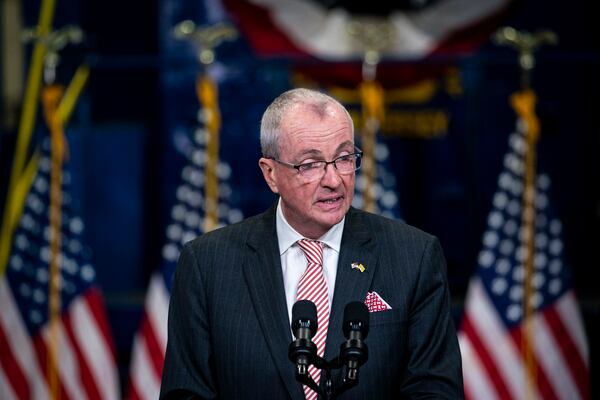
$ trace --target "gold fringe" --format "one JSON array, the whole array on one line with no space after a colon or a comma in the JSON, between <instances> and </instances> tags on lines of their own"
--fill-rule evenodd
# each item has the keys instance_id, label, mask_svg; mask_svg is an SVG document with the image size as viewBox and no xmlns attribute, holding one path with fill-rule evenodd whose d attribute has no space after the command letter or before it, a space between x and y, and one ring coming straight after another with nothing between
<instances>
[{"instance_id":1,"label":"gold fringe","mask_svg":"<svg viewBox=\"0 0 600 400\"><path fill-rule=\"evenodd\" d=\"M208 133L207 138L207 157L205 169L205 207L204 232L210 231L216 228L218 224L218 205L219 199L217 170L219 162L219 133L221 125L221 118L218 103L218 89L214 81L207 75L203 75L198 79L196 87L198 99L205 115L206 119L205 125Z\"/></svg>"},{"instance_id":2,"label":"gold fringe","mask_svg":"<svg viewBox=\"0 0 600 400\"><path fill-rule=\"evenodd\" d=\"M540 124L535 112L536 97L532 90L526 90L515 93L511 96L511 104L520 119L525 122L525 133L526 149L524 157L525 168L524 173L524 185L522 201L522 225L524 232L523 237L524 245L526 250L524 264L525 269L523 307L523 313L524 333L522 339L525 367L526 398L530 399L537 398L537 371L534 352L535 329L533 317L535 310L532 302L534 291L532 283L534 271L535 241L535 227L536 169L536 149L540 131Z\"/></svg>"},{"instance_id":3,"label":"gold fringe","mask_svg":"<svg viewBox=\"0 0 600 400\"><path fill-rule=\"evenodd\" d=\"M385 117L384 98L384 90L379 84L373 81L366 81L361 84L360 89L362 104L363 119L364 123L361 132L361 143L364 156L362 167L362 175L365 179L365 185L362 192L363 204L363 209L369 212L375 212L375 206L374 185L376 178L376 163L375 159L376 133Z\"/></svg>"}]
</instances>

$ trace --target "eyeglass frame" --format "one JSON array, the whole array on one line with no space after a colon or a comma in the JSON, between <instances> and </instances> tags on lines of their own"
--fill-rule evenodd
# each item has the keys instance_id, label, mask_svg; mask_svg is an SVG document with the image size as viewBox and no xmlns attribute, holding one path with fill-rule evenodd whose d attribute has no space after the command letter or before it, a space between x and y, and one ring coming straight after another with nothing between
<instances>
[{"instance_id":1,"label":"eyeglass frame","mask_svg":"<svg viewBox=\"0 0 600 400\"><path fill-rule=\"evenodd\" d=\"M322 160L296 164L285 162L273 157L267 157L280 164L297 170L299 176L303 176L300 169L301 167L317 163L324 163L323 171L326 171L328 165L333 164L335 171L343 175L349 175L350 173L347 174L339 172L339 170L335 162L344 157L355 156L355 161L362 160L363 153L364 152L354 145L354 153L339 156L332 160L328 161ZM359 170L362 164L361 164L352 171L353 172Z\"/></svg>"}]
</instances>

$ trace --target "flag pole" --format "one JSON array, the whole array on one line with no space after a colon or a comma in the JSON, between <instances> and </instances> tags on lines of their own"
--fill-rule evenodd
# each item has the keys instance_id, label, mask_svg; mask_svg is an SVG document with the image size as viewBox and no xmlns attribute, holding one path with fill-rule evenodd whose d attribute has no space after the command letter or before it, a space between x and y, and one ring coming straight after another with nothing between
<instances>
[{"instance_id":1,"label":"flag pole","mask_svg":"<svg viewBox=\"0 0 600 400\"><path fill-rule=\"evenodd\" d=\"M348 25L348 32L364 49L362 68L362 81L359 88L362 106L363 124L361 130L361 146L365 156L362 163L362 175L365 181L362 191L362 197L363 209L369 212L375 212L376 205L374 188L377 176L376 159L376 135L385 117L385 95L383 87L376 80L377 66L381 59L381 51L390 45L394 32L394 26L386 19L362 18L356 18Z\"/></svg>"},{"instance_id":2,"label":"flag pole","mask_svg":"<svg viewBox=\"0 0 600 400\"><path fill-rule=\"evenodd\" d=\"M18 220L17 210L22 209L22 203L18 202L15 193L20 183L25 166L37 111L37 104L39 96L45 57L47 48L45 42L41 40L36 40L32 55L31 64L29 69L21 116L17 135L17 139L3 216L2 229L0 233L0 277L5 273L12 241L12 234ZM38 22L36 29L38 37L46 36L51 29L55 6L55 0L42 0Z\"/></svg>"},{"instance_id":3,"label":"flag pole","mask_svg":"<svg viewBox=\"0 0 600 400\"><path fill-rule=\"evenodd\" d=\"M49 265L48 298L49 340L47 364L47 373L50 399L60 399L59 358L59 347L61 308L61 299L60 295L61 281L60 277L62 217L62 180L63 166L67 153L67 144L64 134L64 125L69 118L88 76L89 69L85 66L79 68L70 84L66 93L63 86L55 83L56 69L60 61L59 51L69 43L80 42L84 36L79 27L67 26L56 31L50 32L40 39L46 43L47 51L44 61L44 79L45 83L41 93L43 112L46 124L50 132L51 144L51 155L49 221L49 233L50 254Z\"/></svg>"},{"instance_id":4,"label":"flag pole","mask_svg":"<svg viewBox=\"0 0 600 400\"><path fill-rule=\"evenodd\" d=\"M540 129L539 120L535 112L536 96L531 87L531 76L535 63L534 51L545 43L556 44L556 37L554 33L547 31L538 32L534 34L526 32L520 32L510 27L502 27L495 33L494 39L497 44L511 46L519 52L519 64L521 71L521 89L511 95L510 101L524 132L525 145L524 160L524 184L522 196L522 208L521 221L523 246L525 250L524 259L524 293L522 306L523 312L524 333L522 337L522 348L525 367L525 399L533 399L539 397L537 393L537 366L534 353L536 331L533 317L535 312L535 290L533 286L533 280L535 264L536 196L536 184L537 144L539 139Z\"/></svg>"},{"instance_id":5,"label":"flag pole","mask_svg":"<svg viewBox=\"0 0 600 400\"><path fill-rule=\"evenodd\" d=\"M197 55L199 61L203 68L203 72L198 77L196 83L196 95L204 113L205 123L207 133L206 142L207 157L205 171L205 215L203 223L204 232L208 232L218 227L219 182L218 177L219 153L219 136L221 125L221 118L218 101L218 86L210 74L211 67L215 60L215 50L224 40L234 40L237 36L237 31L229 24L220 23L204 27L199 27L192 21L186 20L177 24L174 28L174 35L176 39L192 41L199 49Z\"/></svg>"}]
</instances>

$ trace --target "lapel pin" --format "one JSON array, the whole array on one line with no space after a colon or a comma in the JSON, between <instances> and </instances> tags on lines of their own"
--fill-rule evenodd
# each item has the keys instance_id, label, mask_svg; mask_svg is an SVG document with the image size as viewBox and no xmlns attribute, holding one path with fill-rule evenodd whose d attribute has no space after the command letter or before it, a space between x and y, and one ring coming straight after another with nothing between
<instances>
[{"instance_id":1,"label":"lapel pin","mask_svg":"<svg viewBox=\"0 0 600 400\"><path fill-rule=\"evenodd\" d=\"M365 271L365 268L362 263L354 262L351 264L351 268L354 269L358 269L361 273Z\"/></svg>"}]
</instances>

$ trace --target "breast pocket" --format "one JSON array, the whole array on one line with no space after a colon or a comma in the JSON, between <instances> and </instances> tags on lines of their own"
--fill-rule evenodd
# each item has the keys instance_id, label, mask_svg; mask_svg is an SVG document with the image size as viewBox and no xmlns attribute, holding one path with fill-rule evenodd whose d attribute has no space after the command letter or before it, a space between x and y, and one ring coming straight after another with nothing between
<instances>
[{"instance_id":1,"label":"breast pocket","mask_svg":"<svg viewBox=\"0 0 600 400\"><path fill-rule=\"evenodd\" d=\"M407 325L400 310L395 310L390 310L370 313L370 329L367 340L366 340L370 347L379 347L384 353L390 351L397 351L402 347L404 342L403 338L407 334L406 329Z\"/></svg>"}]
</instances>

